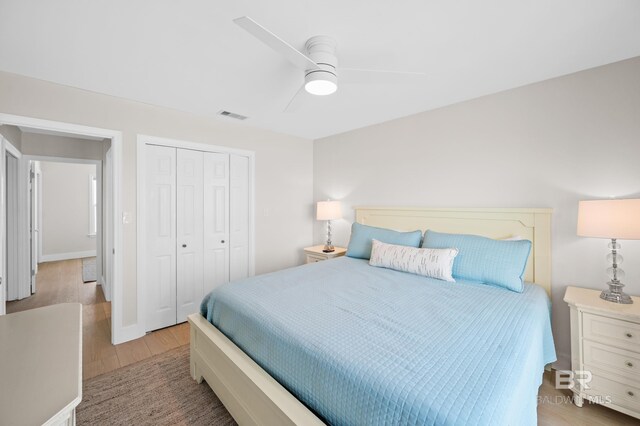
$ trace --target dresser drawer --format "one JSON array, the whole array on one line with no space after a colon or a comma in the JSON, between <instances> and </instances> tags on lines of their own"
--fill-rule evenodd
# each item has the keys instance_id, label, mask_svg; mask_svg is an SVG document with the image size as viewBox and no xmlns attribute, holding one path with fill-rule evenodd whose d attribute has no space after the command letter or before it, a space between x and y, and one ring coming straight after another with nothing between
<instances>
[{"instance_id":1,"label":"dresser drawer","mask_svg":"<svg viewBox=\"0 0 640 426\"><path fill-rule=\"evenodd\" d=\"M640 352L640 324L630 322L613 318L609 318L584 312L583 314L583 334L585 338L596 341L613 345L633 351Z\"/></svg>"},{"instance_id":2,"label":"dresser drawer","mask_svg":"<svg viewBox=\"0 0 640 426\"><path fill-rule=\"evenodd\" d=\"M631 385L606 378L594 372L591 382L587 385L591 388L584 391L587 394L595 398L595 402L605 405L612 403L625 408L635 411L640 411L640 388L636 385ZM587 365L587 370L590 370Z\"/></svg>"},{"instance_id":3,"label":"dresser drawer","mask_svg":"<svg viewBox=\"0 0 640 426\"><path fill-rule=\"evenodd\" d=\"M327 258L316 256L310 255L308 254L306 259L306 263L313 263L322 261L326 259Z\"/></svg>"},{"instance_id":4,"label":"dresser drawer","mask_svg":"<svg viewBox=\"0 0 640 426\"><path fill-rule=\"evenodd\" d=\"M640 354L635 352L584 339L583 341L584 351L584 364L588 365L617 374L625 376L634 375L640 377Z\"/></svg>"}]
</instances>

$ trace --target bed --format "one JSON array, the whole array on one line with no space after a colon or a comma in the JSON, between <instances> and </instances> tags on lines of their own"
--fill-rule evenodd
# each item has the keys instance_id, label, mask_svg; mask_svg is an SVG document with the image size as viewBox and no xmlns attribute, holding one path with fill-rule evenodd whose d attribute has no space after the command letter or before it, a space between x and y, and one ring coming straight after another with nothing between
<instances>
[{"instance_id":1,"label":"bed","mask_svg":"<svg viewBox=\"0 0 640 426\"><path fill-rule=\"evenodd\" d=\"M191 374L198 382L204 378L235 418L241 424L535 424L536 396L545 363L555 360L549 320L549 209L435 209L357 208L356 222L397 229L435 229L446 232L471 233L497 238L519 235L534 242L525 277L530 283L522 294L475 283L460 282L452 284L391 270L370 267L365 260L344 258L313 264L252 278L228 285L203 302L204 315L191 315Z\"/></svg>"}]
</instances>

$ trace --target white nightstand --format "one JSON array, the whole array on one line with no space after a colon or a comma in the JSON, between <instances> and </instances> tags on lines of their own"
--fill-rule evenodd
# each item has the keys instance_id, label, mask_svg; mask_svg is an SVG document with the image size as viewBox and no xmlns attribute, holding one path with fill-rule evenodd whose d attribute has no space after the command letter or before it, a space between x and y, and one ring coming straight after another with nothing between
<instances>
[{"instance_id":1,"label":"white nightstand","mask_svg":"<svg viewBox=\"0 0 640 426\"><path fill-rule=\"evenodd\" d=\"M306 257L306 263L313 263L346 255L347 248L335 247L335 251L328 253L323 252L324 245L319 245L317 246L309 247L304 249Z\"/></svg>"},{"instance_id":2,"label":"white nightstand","mask_svg":"<svg viewBox=\"0 0 640 426\"><path fill-rule=\"evenodd\" d=\"M569 304L571 324L571 350L572 368L575 380L573 389L576 406L582 406L584 398L600 404L640 419L640 298L633 297L634 304L627 305L608 302L599 298L601 291L574 287L568 287L563 300Z\"/></svg>"}]
</instances>

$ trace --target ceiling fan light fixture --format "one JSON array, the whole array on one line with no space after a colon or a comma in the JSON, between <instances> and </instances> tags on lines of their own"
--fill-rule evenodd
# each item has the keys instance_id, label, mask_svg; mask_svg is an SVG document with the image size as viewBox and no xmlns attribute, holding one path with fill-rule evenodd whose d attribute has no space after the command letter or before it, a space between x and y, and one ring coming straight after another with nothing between
<instances>
[{"instance_id":1,"label":"ceiling fan light fixture","mask_svg":"<svg viewBox=\"0 0 640 426\"><path fill-rule=\"evenodd\" d=\"M305 78L305 90L312 95L323 96L333 94L337 89L337 79L334 73L316 70L307 74Z\"/></svg>"}]
</instances>

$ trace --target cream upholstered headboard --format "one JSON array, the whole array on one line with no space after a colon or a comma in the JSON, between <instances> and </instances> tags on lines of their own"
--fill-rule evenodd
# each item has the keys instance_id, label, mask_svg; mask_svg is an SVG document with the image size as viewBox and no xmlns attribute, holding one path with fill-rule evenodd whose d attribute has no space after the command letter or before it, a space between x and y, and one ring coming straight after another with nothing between
<instances>
[{"instance_id":1,"label":"cream upholstered headboard","mask_svg":"<svg viewBox=\"0 0 640 426\"><path fill-rule=\"evenodd\" d=\"M518 236L532 241L532 248L525 272L525 280L540 285L550 294L551 280L551 219L552 209L542 208L430 208L398 207L355 207L356 221L362 224L406 231L419 230L423 231L430 230L441 232L479 235L491 238L504 238Z\"/></svg>"}]
</instances>

